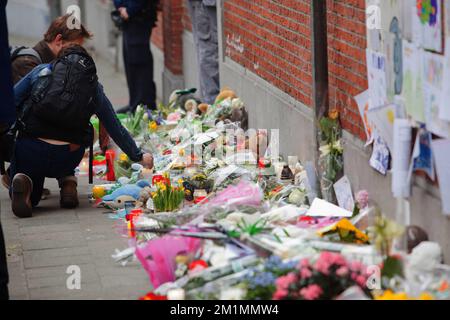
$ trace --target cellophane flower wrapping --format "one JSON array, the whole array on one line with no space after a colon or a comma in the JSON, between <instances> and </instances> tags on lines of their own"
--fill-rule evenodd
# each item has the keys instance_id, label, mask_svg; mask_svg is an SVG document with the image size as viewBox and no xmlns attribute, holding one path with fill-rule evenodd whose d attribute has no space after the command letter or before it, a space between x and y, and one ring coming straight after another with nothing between
<instances>
[{"instance_id":1,"label":"cellophane flower wrapping","mask_svg":"<svg viewBox=\"0 0 450 320\"><path fill-rule=\"evenodd\" d=\"M149 276L151 283L155 289L161 285L168 282L172 282L176 279L175 275L176 265L175 257L180 254L187 255L191 253L195 254L200 247L202 240L186 237L164 236L147 242L143 247L137 246L135 254L145 269Z\"/></svg>"}]
</instances>

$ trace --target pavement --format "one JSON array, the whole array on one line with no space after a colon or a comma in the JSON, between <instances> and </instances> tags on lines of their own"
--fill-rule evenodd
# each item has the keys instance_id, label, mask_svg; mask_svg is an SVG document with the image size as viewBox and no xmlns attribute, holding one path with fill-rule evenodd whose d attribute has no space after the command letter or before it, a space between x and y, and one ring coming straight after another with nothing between
<instances>
[{"instance_id":1,"label":"pavement","mask_svg":"<svg viewBox=\"0 0 450 320\"><path fill-rule=\"evenodd\" d=\"M148 277L139 262L135 261L123 266L115 262L111 256L115 251L128 248L128 239L121 235L117 221L110 219L103 209L93 208L88 199L90 188L86 177L80 177L78 187L80 206L74 210L59 209L59 189L55 179L47 179L45 186L51 190L51 197L41 202L30 219L17 219L11 211L10 202L6 189L0 186L0 215L5 237L10 279L9 288L11 300L34 299L41 300L54 299L110 299L114 300L127 299L136 299L150 291L151 287ZM107 95L116 107L124 106L127 101L128 95L124 75L114 71L114 67L106 61L96 57L99 78L104 87ZM70 284L74 274L73 268L80 271L81 288L71 288ZM36 41L10 36L11 45L31 45Z\"/></svg>"}]
</instances>

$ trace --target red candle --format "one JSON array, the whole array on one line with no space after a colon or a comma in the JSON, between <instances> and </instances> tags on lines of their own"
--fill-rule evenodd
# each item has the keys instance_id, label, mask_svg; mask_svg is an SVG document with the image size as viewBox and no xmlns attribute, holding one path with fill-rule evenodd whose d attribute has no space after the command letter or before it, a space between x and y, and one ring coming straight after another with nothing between
<instances>
[{"instance_id":1,"label":"red candle","mask_svg":"<svg viewBox=\"0 0 450 320\"><path fill-rule=\"evenodd\" d=\"M115 178L114 164L115 154L114 150L107 150L105 153L106 160L107 166L107 174L106 176L108 181L113 181L117 180Z\"/></svg>"}]
</instances>

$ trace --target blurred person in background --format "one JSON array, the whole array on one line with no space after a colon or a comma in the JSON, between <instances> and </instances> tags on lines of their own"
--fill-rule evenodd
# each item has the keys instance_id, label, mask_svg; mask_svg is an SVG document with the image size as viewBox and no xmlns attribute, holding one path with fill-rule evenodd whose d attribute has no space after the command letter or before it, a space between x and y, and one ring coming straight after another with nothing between
<instances>
[{"instance_id":1,"label":"blurred person in background","mask_svg":"<svg viewBox=\"0 0 450 320\"><path fill-rule=\"evenodd\" d=\"M136 108L139 104L144 104L150 109L156 109L156 86L154 80L154 65L153 56L150 47L150 39L152 30L156 24L157 18L158 0L114 0L115 6L123 20L123 53L124 65L129 92L130 101L128 106L122 108L117 111L119 113L135 112Z\"/></svg>"},{"instance_id":2,"label":"blurred person in background","mask_svg":"<svg viewBox=\"0 0 450 320\"><path fill-rule=\"evenodd\" d=\"M43 39L36 44L33 48L28 48L21 46L12 49L11 56L12 72L13 84L18 82L38 65L49 63L56 59L61 50L73 44L83 45L86 40L91 38L92 34L81 23L80 28L75 28L69 29L68 22L71 16L70 13L66 15L56 18L51 24L45 34ZM77 207L79 203L77 189L78 180L73 173L71 175L58 179L60 190L60 203L62 208L72 208ZM2 175L2 184L9 189L10 181L9 174ZM43 189L43 198L47 197L51 192L47 189Z\"/></svg>"},{"instance_id":3,"label":"blurred person in background","mask_svg":"<svg viewBox=\"0 0 450 320\"><path fill-rule=\"evenodd\" d=\"M13 96L13 90L11 78L10 51L9 53L8 34L6 16L6 11L5 11L7 0L0 0L0 91L2 94L0 101L0 146L4 146L2 139L9 127L15 120L16 116L15 112ZM8 300L9 296L8 291L8 275L5 245L0 216L0 300ZM3 153L0 149L0 156L1 158Z\"/></svg>"},{"instance_id":4,"label":"blurred person in background","mask_svg":"<svg viewBox=\"0 0 450 320\"><path fill-rule=\"evenodd\" d=\"M209 104L213 104L220 91L219 74L217 20L216 0L187 0L192 24L194 40L196 48L199 68L200 89L203 100Z\"/></svg>"}]
</instances>

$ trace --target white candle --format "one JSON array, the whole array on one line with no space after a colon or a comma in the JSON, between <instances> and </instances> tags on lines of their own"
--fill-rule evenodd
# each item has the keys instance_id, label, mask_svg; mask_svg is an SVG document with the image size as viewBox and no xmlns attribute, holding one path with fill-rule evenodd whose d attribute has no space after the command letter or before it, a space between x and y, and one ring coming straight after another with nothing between
<instances>
[{"instance_id":1,"label":"white candle","mask_svg":"<svg viewBox=\"0 0 450 320\"><path fill-rule=\"evenodd\" d=\"M167 295L167 299L170 300L185 300L185 290L180 288L181 289L173 289L168 291Z\"/></svg>"}]
</instances>

